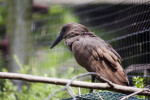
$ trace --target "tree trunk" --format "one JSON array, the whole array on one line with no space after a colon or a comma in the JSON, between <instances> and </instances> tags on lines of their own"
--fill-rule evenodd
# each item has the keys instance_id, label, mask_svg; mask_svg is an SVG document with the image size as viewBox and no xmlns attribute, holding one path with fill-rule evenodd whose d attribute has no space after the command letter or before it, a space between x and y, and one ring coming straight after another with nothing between
<instances>
[{"instance_id":1,"label":"tree trunk","mask_svg":"<svg viewBox=\"0 0 150 100\"><path fill-rule=\"evenodd\" d=\"M16 57L19 59L19 63L23 66L28 64L29 60L29 56L31 52L31 19L32 4L32 0L8 0L8 14L7 31L8 35L9 33L10 39L10 49L9 64L8 71L13 72L18 72L21 66L18 65ZM15 83L18 87L18 91L19 89L20 91L22 82L20 81L15 81Z\"/></svg>"}]
</instances>

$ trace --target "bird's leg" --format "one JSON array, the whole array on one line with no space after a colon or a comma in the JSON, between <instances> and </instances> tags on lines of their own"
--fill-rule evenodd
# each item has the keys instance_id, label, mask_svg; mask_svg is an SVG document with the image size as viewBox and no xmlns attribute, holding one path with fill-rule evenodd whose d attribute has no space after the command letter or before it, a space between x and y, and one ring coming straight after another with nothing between
<instances>
[{"instance_id":1,"label":"bird's leg","mask_svg":"<svg viewBox=\"0 0 150 100\"><path fill-rule=\"evenodd\" d=\"M95 76L93 75L91 75L91 81L92 83L95 82ZM89 92L90 93L94 92L93 91L92 87Z\"/></svg>"}]
</instances>

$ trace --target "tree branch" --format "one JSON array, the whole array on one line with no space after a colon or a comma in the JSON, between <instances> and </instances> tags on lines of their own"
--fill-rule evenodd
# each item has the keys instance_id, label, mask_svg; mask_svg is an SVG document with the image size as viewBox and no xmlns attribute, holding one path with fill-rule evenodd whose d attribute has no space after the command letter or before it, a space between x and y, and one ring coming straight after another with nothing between
<instances>
[{"instance_id":1,"label":"tree branch","mask_svg":"<svg viewBox=\"0 0 150 100\"><path fill-rule=\"evenodd\" d=\"M142 90L135 92L129 95L125 96L119 100L124 100L129 98L130 97L138 94L143 91L149 91L150 93L150 91L146 89L142 89Z\"/></svg>"},{"instance_id":2,"label":"tree branch","mask_svg":"<svg viewBox=\"0 0 150 100\"><path fill-rule=\"evenodd\" d=\"M143 91L142 90L144 89L137 88L135 87L123 86L112 83L110 84L113 84L114 87L112 87L107 83L92 83L80 81L73 81L70 86L77 87L85 88L89 88L106 90L111 90L116 91L122 93L129 94L139 91L142 91L139 94L140 95L150 96L150 89L146 89L149 91ZM33 82L46 83L60 85L65 85L71 81L71 80L66 79L52 78L44 77L29 75L16 73L0 72L0 78L7 79L23 80L24 81Z\"/></svg>"}]
</instances>

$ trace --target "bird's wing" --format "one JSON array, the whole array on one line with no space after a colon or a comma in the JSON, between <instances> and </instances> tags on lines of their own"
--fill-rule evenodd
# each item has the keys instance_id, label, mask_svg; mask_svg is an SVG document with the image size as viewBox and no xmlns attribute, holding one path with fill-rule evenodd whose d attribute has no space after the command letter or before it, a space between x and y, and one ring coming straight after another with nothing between
<instances>
[{"instance_id":1,"label":"bird's wing","mask_svg":"<svg viewBox=\"0 0 150 100\"><path fill-rule=\"evenodd\" d=\"M89 38L87 42L87 40L84 42L84 45L89 51L96 60L103 59L107 60L112 66L114 69L118 69L118 68L120 64L118 61L122 58L120 56L112 47L112 46L107 43L103 40L99 39ZM84 38L86 39L88 38Z\"/></svg>"},{"instance_id":2,"label":"bird's wing","mask_svg":"<svg viewBox=\"0 0 150 100\"><path fill-rule=\"evenodd\" d=\"M104 40L92 38L93 37L86 37L88 38L78 39L80 40L76 42L74 46L73 51L75 55L75 57L77 61L80 65L84 67L89 71L93 71L98 73L109 80L113 82L121 85L125 85L128 84L128 80L126 75L123 69L118 60L119 59L121 58L117 52L107 43L107 44L103 42Z\"/></svg>"},{"instance_id":3,"label":"bird's wing","mask_svg":"<svg viewBox=\"0 0 150 100\"><path fill-rule=\"evenodd\" d=\"M108 49L112 52L117 56L119 60L122 60L121 56L116 52L108 42L104 41L102 41L105 45L107 49Z\"/></svg>"}]
</instances>

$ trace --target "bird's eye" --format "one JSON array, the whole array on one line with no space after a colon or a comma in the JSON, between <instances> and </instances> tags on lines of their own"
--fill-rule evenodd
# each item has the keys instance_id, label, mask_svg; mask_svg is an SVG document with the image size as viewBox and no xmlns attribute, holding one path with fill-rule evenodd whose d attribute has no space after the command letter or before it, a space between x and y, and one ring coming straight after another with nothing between
<instances>
[{"instance_id":1,"label":"bird's eye","mask_svg":"<svg viewBox=\"0 0 150 100\"><path fill-rule=\"evenodd\" d=\"M62 32L66 32L67 28L65 25L62 29Z\"/></svg>"}]
</instances>

